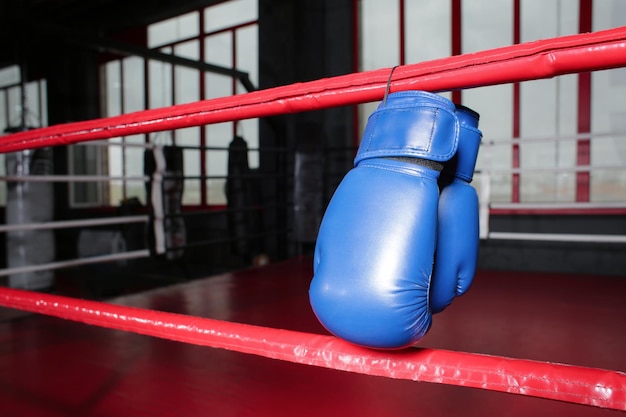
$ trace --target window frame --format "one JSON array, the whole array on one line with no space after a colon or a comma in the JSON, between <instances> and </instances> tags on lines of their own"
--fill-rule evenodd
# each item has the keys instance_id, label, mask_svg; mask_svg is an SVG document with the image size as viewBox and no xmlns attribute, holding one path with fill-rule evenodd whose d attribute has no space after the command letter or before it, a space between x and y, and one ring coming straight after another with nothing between
<instances>
[{"instance_id":1,"label":"window frame","mask_svg":"<svg viewBox=\"0 0 626 417\"><path fill-rule=\"evenodd\" d=\"M239 23L210 31L205 31L205 25L204 20L206 11L214 7L224 6L227 2L223 2L180 15L186 16L196 13L198 20L198 30L197 35L184 37L168 42L155 44L154 50L174 52L177 46L191 42L197 42L198 54L198 61L205 62L205 42L210 37L226 33L230 34L230 40L231 58L228 67L237 70L237 36L239 31L253 27L257 28L256 39L258 43L258 13L255 19L243 21ZM185 209L205 209L225 206L225 200L215 202L210 199L208 190L211 182L221 175L208 175L206 148L217 150L212 144L207 134L207 126L193 128L198 130L199 141L197 150L184 149L185 154L197 158L198 173L189 174L190 180L198 183L199 198L191 201L183 201ZM143 57L144 69L143 89L144 97L143 109L152 108L150 83L151 77L151 62L160 62ZM107 116L105 111L107 102L106 91L106 81L101 69L108 63L115 61L122 61L124 57L102 54L100 63L101 71L101 114ZM179 104L183 103L176 100L177 94L176 72L178 68L185 68L180 66L170 64L165 71L165 77L169 76L171 85L171 93L165 100L164 106ZM157 135L168 136L165 144L178 144L180 132L175 130L158 134L143 134L143 142L147 148ZM199 88L197 100L206 100L206 75L211 73L195 69ZM234 76L224 75L231 78L229 93L233 95L240 93L242 88L247 87ZM141 37L147 48L149 44L148 36L149 26L141 28ZM122 181L122 199L129 198L127 181ZM127 155L127 150L125 138L120 138L122 159ZM233 138L238 132L238 122L229 122ZM120 77L121 89L124 90L124 77L122 65L120 65L121 72ZM123 93L119 98L122 102L120 106L121 113L125 113ZM251 153L258 149L258 145L250 147ZM258 139L258 125L253 135ZM113 202L109 201L102 204L112 206ZM222 148L226 156L227 144ZM222 174L225 183L226 171ZM258 63L254 77L258 74ZM132 35L136 38L136 32ZM221 186L218 184L211 187Z\"/></svg>"}]
</instances>

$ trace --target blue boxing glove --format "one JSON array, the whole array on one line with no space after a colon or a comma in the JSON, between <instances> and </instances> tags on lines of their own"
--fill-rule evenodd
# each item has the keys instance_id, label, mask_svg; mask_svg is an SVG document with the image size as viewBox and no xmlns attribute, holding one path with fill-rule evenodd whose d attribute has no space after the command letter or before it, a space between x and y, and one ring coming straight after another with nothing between
<instances>
[{"instance_id":1,"label":"blue boxing glove","mask_svg":"<svg viewBox=\"0 0 626 417\"><path fill-rule=\"evenodd\" d=\"M450 160L457 151L460 128L454 104L445 98L431 93L413 91L390 94L370 117L355 159L355 166L344 178L330 201L320 227L314 255L314 276L309 289L310 302L317 317L327 330L344 340L367 347L390 349L407 347L419 341L430 328L432 318L428 302L437 231L437 216L439 196L438 179L444 162Z\"/></svg>"},{"instance_id":2,"label":"blue boxing glove","mask_svg":"<svg viewBox=\"0 0 626 417\"><path fill-rule=\"evenodd\" d=\"M477 264L479 243L479 205L476 190L470 185L473 175L482 135L478 128L479 114L463 106L457 106L457 114L461 127L459 143L457 153L453 159L445 163L439 181L441 190L439 199L438 218L438 234L430 299L430 306L433 313L442 312L456 297L465 293L473 280Z\"/></svg>"}]
</instances>

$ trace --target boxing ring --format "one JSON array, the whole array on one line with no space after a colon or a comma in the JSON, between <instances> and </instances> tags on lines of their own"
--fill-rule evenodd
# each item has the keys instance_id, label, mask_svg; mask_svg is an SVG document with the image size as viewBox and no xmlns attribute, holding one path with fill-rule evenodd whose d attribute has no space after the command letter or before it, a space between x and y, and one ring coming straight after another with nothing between
<instances>
[{"instance_id":1,"label":"boxing ring","mask_svg":"<svg viewBox=\"0 0 626 417\"><path fill-rule=\"evenodd\" d=\"M308 304L307 289L312 275L311 258L298 258L283 262L101 302L7 288L0 289L0 336L0 410L7 409L6 415L196 415L317 415L322 414L377 415L482 415L486 412L519 416L540 411L552 415L605 415L626 410L625 357L626 339L622 329L626 308L621 297L626 287L624 279L512 273L501 274L479 271L471 292L435 318L433 327L418 347L399 351L377 351L356 347L328 335L317 322ZM441 91L523 81L626 66L626 27L600 32L556 38L395 68L391 81L389 69L347 75L212 100L11 134L0 139L1 153L242 119L321 109L382 99L386 89ZM589 281L598 290L588 297ZM18 314L9 309L24 310L38 315Z\"/></svg>"}]
</instances>

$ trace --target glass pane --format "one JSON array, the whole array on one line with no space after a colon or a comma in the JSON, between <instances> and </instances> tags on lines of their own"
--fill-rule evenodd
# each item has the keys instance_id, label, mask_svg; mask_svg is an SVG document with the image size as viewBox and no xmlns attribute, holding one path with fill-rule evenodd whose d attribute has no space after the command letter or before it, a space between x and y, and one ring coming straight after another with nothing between
<instances>
[{"instance_id":1,"label":"glass pane","mask_svg":"<svg viewBox=\"0 0 626 417\"><path fill-rule=\"evenodd\" d=\"M200 169L200 149L183 149L184 167L183 171L185 176L198 176L201 174ZM176 144L182 146L199 146L200 142L200 127L192 127L194 128L180 129L176 131ZM183 204L200 204L200 180L185 180L185 188L183 196Z\"/></svg>"},{"instance_id":2,"label":"glass pane","mask_svg":"<svg viewBox=\"0 0 626 417\"><path fill-rule=\"evenodd\" d=\"M495 142L493 145L483 145L479 153L477 162L476 169L486 171L491 169L496 170L491 175L491 195L492 201L503 202L509 202L511 198L511 173L502 171L511 168L512 154L511 136L512 128L512 85L499 85L474 89L470 89L463 92L463 103L476 111L480 114L480 128L483 133L483 143Z\"/></svg>"},{"instance_id":3,"label":"glass pane","mask_svg":"<svg viewBox=\"0 0 626 417\"><path fill-rule=\"evenodd\" d=\"M191 127L189 128L179 129L175 131L176 144L180 146L193 146L197 147L200 146L200 127Z\"/></svg>"},{"instance_id":4,"label":"glass pane","mask_svg":"<svg viewBox=\"0 0 626 417\"><path fill-rule=\"evenodd\" d=\"M462 49L463 53L469 53L513 44L512 39L513 1L486 2L481 0L465 0L461 2L462 6Z\"/></svg>"},{"instance_id":5,"label":"glass pane","mask_svg":"<svg viewBox=\"0 0 626 417\"><path fill-rule=\"evenodd\" d=\"M594 32L595 31L619 27L626 25L626 2L619 0L606 0L602 1L597 1L593 2L593 21L592 23Z\"/></svg>"},{"instance_id":6,"label":"glass pane","mask_svg":"<svg viewBox=\"0 0 626 417\"><path fill-rule=\"evenodd\" d=\"M48 114L47 91L47 81L44 79L40 81L39 85L40 103L40 114L41 126L48 126Z\"/></svg>"},{"instance_id":7,"label":"glass pane","mask_svg":"<svg viewBox=\"0 0 626 417\"><path fill-rule=\"evenodd\" d=\"M228 149L221 150L217 150L213 149L206 152L206 170L208 176L227 176ZM221 143L220 146L224 146Z\"/></svg>"},{"instance_id":8,"label":"glass pane","mask_svg":"<svg viewBox=\"0 0 626 417\"><path fill-rule=\"evenodd\" d=\"M557 98L559 86L555 79L550 79L546 80L537 80L520 84L520 135L523 137L554 137L557 133L557 126L556 122L559 117L559 108L557 105Z\"/></svg>"},{"instance_id":9,"label":"glass pane","mask_svg":"<svg viewBox=\"0 0 626 417\"><path fill-rule=\"evenodd\" d=\"M175 82L175 104L189 103L190 102L198 101L200 97L199 92L199 71L197 70L178 66L174 68Z\"/></svg>"},{"instance_id":10,"label":"glass pane","mask_svg":"<svg viewBox=\"0 0 626 417\"><path fill-rule=\"evenodd\" d=\"M149 61L149 108L158 108L173 105L172 88L172 64L155 61Z\"/></svg>"},{"instance_id":11,"label":"glass pane","mask_svg":"<svg viewBox=\"0 0 626 417\"><path fill-rule=\"evenodd\" d=\"M105 64L104 69L105 77L104 75L105 83L104 89L105 97L105 114L102 116L115 116L121 114L122 92L121 79L120 75L121 73L121 65L120 61L111 61Z\"/></svg>"},{"instance_id":12,"label":"glass pane","mask_svg":"<svg viewBox=\"0 0 626 417\"><path fill-rule=\"evenodd\" d=\"M247 119L237 122L236 126L237 134L244 138L246 140L249 149L255 148L259 148L259 119ZM250 152L248 156L249 164L250 168L258 168L259 164L259 157L258 152Z\"/></svg>"},{"instance_id":13,"label":"glass pane","mask_svg":"<svg viewBox=\"0 0 626 417\"><path fill-rule=\"evenodd\" d=\"M360 141L364 131L367 124L368 119L370 116L376 109L380 102L373 102L371 103L366 103L358 105L359 117L359 141Z\"/></svg>"},{"instance_id":14,"label":"glass pane","mask_svg":"<svg viewBox=\"0 0 626 417\"><path fill-rule=\"evenodd\" d=\"M520 156L522 169L549 169L561 167L571 167L575 165L575 140L550 140L558 137L575 135L577 128L577 76L573 75L551 79L526 82L520 85L520 128L522 138L546 138L541 142L520 143ZM574 2L526 0L521 3L521 41L526 42L576 33L578 29L578 5ZM540 173L521 173L520 178L520 193L522 202L575 201L575 174L571 171L553 172L547 171Z\"/></svg>"},{"instance_id":15,"label":"glass pane","mask_svg":"<svg viewBox=\"0 0 626 417\"><path fill-rule=\"evenodd\" d=\"M5 134L4 132L8 125L7 114L6 101L6 93L4 90L0 90L0 138ZM6 205L6 182L2 181L0 184L0 205ZM6 175L5 158L5 154L0 154L0 175Z\"/></svg>"},{"instance_id":16,"label":"glass pane","mask_svg":"<svg viewBox=\"0 0 626 417\"><path fill-rule=\"evenodd\" d=\"M233 58L232 51L232 33L228 32L205 37L205 61L210 63L227 67L231 67Z\"/></svg>"},{"instance_id":17,"label":"glass pane","mask_svg":"<svg viewBox=\"0 0 626 417\"><path fill-rule=\"evenodd\" d=\"M144 175L143 168L143 160L144 148L137 146L127 146L124 148L126 153L125 164L126 176L139 176ZM144 144L144 135L140 134L125 137L125 144L130 145L140 145Z\"/></svg>"},{"instance_id":18,"label":"glass pane","mask_svg":"<svg viewBox=\"0 0 626 417\"><path fill-rule=\"evenodd\" d=\"M227 171L227 152L226 150L233 138L232 123L228 122L226 123L221 123L206 126L206 134L207 146L214 147L224 148L224 151L219 151L209 150L206 154L206 170L209 175L226 175Z\"/></svg>"},{"instance_id":19,"label":"glass pane","mask_svg":"<svg viewBox=\"0 0 626 417\"><path fill-rule=\"evenodd\" d=\"M136 197L144 204L146 204L146 188L144 183L135 181L126 183L126 198L129 199ZM121 203L122 199L121 199L114 204L118 205Z\"/></svg>"},{"instance_id":20,"label":"glass pane","mask_svg":"<svg viewBox=\"0 0 626 417\"><path fill-rule=\"evenodd\" d=\"M16 65L5 67L6 68L0 68L0 87L2 87L19 83L21 78L20 75L20 68Z\"/></svg>"},{"instance_id":21,"label":"glass pane","mask_svg":"<svg viewBox=\"0 0 626 417\"><path fill-rule=\"evenodd\" d=\"M506 140L501 143L496 142L492 143L483 142L475 169L481 172L480 176L476 175L473 184L476 187L482 186L482 181L488 181L490 190L489 197L491 202L510 202L512 190L512 175L509 171L511 164L512 157L511 144Z\"/></svg>"},{"instance_id":22,"label":"glass pane","mask_svg":"<svg viewBox=\"0 0 626 417\"><path fill-rule=\"evenodd\" d=\"M247 72L253 85L258 85L258 30L257 25L237 30L236 38L237 40L237 69ZM243 137L248 142L248 148L258 148L259 144L259 123L258 119L248 119L237 122L236 126L237 134ZM248 154L249 164L251 168L257 168L259 164L258 153L256 152ZM237 93L242 94L246 92L241 83L237 83Z\"/></svg>"},{"instance_id":23,"label":"glass pane","mask_svg":"<svg viewBox=\"0 0 626 417\"><path fill-rule=\"evenodd\" d=\"M159 131L161 132L156 132L149 134L149 142L161 146L174 146L173 131Z\"/></svg>"},{"instance_id":24,"label":"glass pane","mask_svg":"<svg viewBox=\"0 0 626 417\"><path fill-rule=\"evenodd\" d=\"M200 184L201 184L200 180L184 180L184 188L182 202L183 205L198 205L201 203L200 188Z\"/></svg>"},{"instance_id":25,"label":"glass pane","mask_svg":"<svg viewBox=\"0 0 626 417\"><path fill-rule=\"evenodd\" d=\"M6 205L6 181L2 181L0 184L0 205ZM6 175L6 165L5 154L0 154L0 175ZM4 127L0 126L1 130L0 131L0 138L4 133ZM0 99L2 98L0 95Z\"/></svg>"},{"instance_id":26,"label":"glass pane","mask_svg":"<svg viewBox=\"0 0 626 417\"><path fill-rule=\"evenodd\" d=\"M118 145L122 143L121 138L113 138L109 140L111 145L106 148L108 151L108 172L110 176L118 177L122 175L122 147Z\"/></svg>"},{"instance_id":27,"label":"glass pane","mask_svg":"<svg viewBox=\"0 0 626 417\"><path fill-rule=\"evenodd\" d=\"M233 94L233 78L228 76L220 75L216 74L206 73L205 78L205 99L229 96Z\"/></svg>"},{"instance_id":28,"label":"glass pane","mask_svg":"<svg viewBox=\"0 0 626 417\"><path fill-rule=\"evenodd\" d=\"M599 202L608 201L626 202L626 170L622 168L626 165L626 103L623 99L626 95L626 68L592 72L592 132L604 136L591 139L591 163L593 167L590 186L591 200ZM626 25L626 2L615 0L608 0L601 2L593 2L593 30L607 29ZM608 169L611 166L618 169Z\"/></svg>"},{"instance_id":29,"label":"glass pane","mask_svg":"<svg viewBox=\"0 0 626 417\"><path fill-rule=\"evenodd\" d=\"M206 183L207 205L226 205L227 201L225 188L226 184L226 180L222 179L209 179Z\"/></svg>"},{"instance_id":30,"label":"glass pane","mask_svg":"<svg viewBox=\"0 0 626 417\"><path fill-rule=\"evenodd\" d=\"M179 44L174 47L174 54L178 56L194 60L199 60L199 42L196 40L191 41Z\"/></svg>"},{"instance_id":31,"label":"glass pane","mask_svg":"<svg viewBox=\"0 0 626 417\"><path fill-rule=\"evenodd\" d=\"M397 1L391 2L376 0L362 0L360 12L361 14L361 59L360 66L362 71L395 66L399 64L399 30L392 30L399 27L399 7Z\"/></svg>"},{"instance_id":32,"label":"glass pane","mask_svg":"<svg viewBox=\"0 0 626 417\"><path fill-rule=\"evenodd\" d=\"M205 153L207 168L207 176L221 176L225 177L227 173L228 150L210 150ZM206 187L208 201L208 205L226 204L225 186L226 182L225 178L216 178L207 180ZM218 146L225 146L221 142Z\"/></svg>"},{"instance_id":33,"label":"glass pane","mask_svg":"<svg viewBox=\"0 0 626 417\"><path fill-rule=\"evenodd\" d=\"M125 153L125 177L139 177L144 175L144 167L143 165L145 149L142 147L128 146L123 148ZM145 203L145 183L142 181L130 180L126 182L126 197L129 198L136 197ZM133 135L125 138L125 144L144 144L144 135Z\"/></svg>"},{"instance_id":34,"label":"glass pane","mask_svg":"<svg viewBox=\"0 0 626 417\"><path fill-rule=\"evenodd\" d=\"M487 171L491 169L496 170L490 173L491 201L498 202L509 202L511 198L511 173L500 171L510 169L512 158L512 147L510 141L512 133L512 85L500 85L463 91L463 103L480 113L480 127L483 132L483 143L494 142L493 146L482 146L478 156L477 170ZM513 15L512 2L485 2L477 0L466 0L461 3L462 7L462 53L470 53L512 44L512 21Z\"/></svg>"},{"instance_id":35,"label":"glass pane","mask_svg":"<svg viewBox=\"0 0 626 417\"><path fill-rule=\"evenodd\" d=\"M86 145L77 145L71 147L70 150L71 160L70 165L71 169L70 175L98 175L98 160L95 147Z\"/></svg>"},{"instance_id":36,"label":"glass pane","mask_svg":"<svg viewBox=\"0 0 626 417\"><path fill-rule=\"evenodd\" d=\"M600 135L610 133L610 136L594 137L591 142L591 164L594 168L591 177L591 201L626 201L626 172L623 168L626 164L626 138L624 134L626 130L626 104L623 99L626 95L626 77L622 77L622 69L592 73L592 131ZM599 169L603 166L609 166L618 167L618 169Z\"/></svg>"},{"instance_id":37,"label":"glass pane","mask_svg":"<svg viewBox=\"0 0 626 417\"><path fill-rule=\"evenodd\" d=\"M144 81L145 76L144 71L144 61L142 58L134 57L124 58L122 62L123 78L123 95L124 113L128 113L146 109L145 108Z\"/></svg>"},{"instance_id":38,"label":"glass pane","mask_svg":"<svg viewBox=\"0 0 626 417\"><path fill-rule=\"evenodd\" d=\"M520 144L521 163L522 169L530 169L530 172L522 172L520 176L520 196L522 202L571 202L575 200L575 185L576 175L572 170L553 171L554 168L563 167L571 167L575 165L575 142L571 140L537 142L529 141L525 144L523 139ZM542 172L532 172L533 169L546 169Z\"/></svg>"},{"instance_id":39,"label":"glass pane","mask_svg":"<svg viewBox=\"0 0 626 417\"><path fill-rule=\"evenodd\" d=\"M226 148L223 150L210 150L205 152L206 164L205 169L208 176L227 176L228 153L227 148L233 137L233 124L229 122L216 124L206 126L206 138L208 146ZM208 204L212 205L217 204L225 204L226 200L224 187L225 183L225 179L211 179L207 181L206 186L208 200Z\"/></svg>"},{"instance_id":40,"label":"glass pane","mask_svg":"<svg viewBox=\"0 0 626 417\"><path fill-rule=\"evenodd\" d=\"M223 123L213 124L205 126L206 132L206 138L207 146L216 147L222 147L226 148L232 139L233 137L233 126L231 122L225 122Z\"/></svg>"},{"instance_id":41,"label":"glass pane","mask_svg":"<svg viewBox=\"0 0 626 417\"><path fill-rule=\"evenodd\" d=\"M625 130L617 130L616 128L615 132L621 132L608 136L601 136L593 138L591 144L591 164L593 167L590 180L590 200L596 202L622 202L626 201L626 163L626 137ZM626 122L620 117L621 120L614 120L614 126L619 126L623 129L626 128Z\"/></svg>"},{"instance_id":42,"label":"glass pane","mask_svg":"<svg viewBox=\"0 0 626 417\"><path fill-rule=\"evenodd\" d=\"M5 130L8 126L8 109L6 105L6 94L7 94L5 90L0 90L0 136L5 135Z\"/></svg>"},{"instance_id":43,"label":"glass pane","mask_svg":"<svg viewBox=\"0 0 626 417\"><path fill-rule=\"evenodd\" d=\"M21 126L22 109L21 104L21 87L13 87L8 89L7 88L8 100L8 127L17 127Z\"/></svg>"},{"instance_id":44,"label":"glass pane","mask_svg":"<svg viewBox=\"0 0 626 417\"><path fill-rule=\"evenodd\" d=\"M123 176L122 167L122 147L115 145L107 147L108 153L108 176L119 177ZM123 182L119 180L109 181L109 204L114 205L118 205L123 197ZM112 143L121 143L120 137L108 140Z\"/></svg>"},{"instance_id":45,"label":"glass pane","mask_svg":"<svg viewBox=\"0 0 626 417\"><path fill-rule=\"evenodd\" d=\"M451 53L451 2L443 2L439 0L423 0L419 2L405 1L405 57L406 63L416 63L449 56Z\"/></svg>"},{"instance_id":46,"label":"glass pane","mask_svg":"<svg viewBox=\"0 0 626 417\"><path fill-rule=\"evenodd\" d=\"M555 175L555 201L560 202L571 202L575 200L576 186L576 174L566 168L575 166L576 162L576 146L575 141L566 139L561 139L554 144L555 148L555 159L557 168L565 168L564 170L558 171Z\"/></svg>"},{"instance_id":47,"label":"glass pane","mask_svg":"<svg viewBox=\"0 0 626 417\"><path fill-rule=\"evenodd\" d=\"M140 181L126 181L126 198L128 199L136 197L144 204L146 204L146 186L144 182ZM119 205L122 200L120 198L115 204Z\"/></svg>"},{"instance_id":48,"label":"glass pane","mask_svg":"<svg viewBox=\"0 0 626 417\"><path fill-rule=\"evenodd\" d=\"M42 127L41 118L39 112L40 111L39 94L39 84L38 80L33 82L28 82L26 85L26 93L25 91L26 99L25 105L26 117L26 123L28 127Z\"/></svg>"},{"instance_id":49,"label":"glass pane","mask_svg":"<svg viewBox=\"0 0 626 417\"><path fill-rule=\"evenodd\" d=\"M209 63L231 68L233 60L232 49L232 37L231 33L223 33L211 36L205 38L205 61ZM233 81L232 77L210 73L205 73L205 98L211 98L229 96L233 94Z\"/></svg>"},{"instance_id":50,"label":"glass pane","mask_svg":"<svg viewBox=\"0 0 626 417\"><path fill-rule=\"evenodd\" d=\"M204 10L204 29L205 33L211 32L248 22L257 20L258 16L258 0L232 0L214 6L208 7Z\"/></svg>"},{"instance_id":51,"label":"glass pane","mask_svg":"<svg viewBox=\"0 0 626 417\"><path fill-rule=\"evenodd\" d=\"M184 39L197 36L199 33L199 15L196 11L187 14L162 21L148 26L148 47L152 48L158 46L175 42Z\"/></svg>"},{"instance_id":52,"label":"glass pane","mask_svg":"<svg viewBox=\"0 0 626 417\"><path fill-rule=\"evenodd\" d=\"M98 175L102 174L102 157L101 153L105 149L99 146L80 145L76 145L69 148L68 157L69 159L70 175ZM76 182L71 184L70 194L72 206L97 205L102 205L101 197L102 187L102 182Z\"/></svg>"},{"instance_id":53,"label":"glass pane","mask_svg":"<svg viewBox=\"0 0 626 417\"><path fill-rule=\"evenodd\" d=\"M569 35L578 33L578 3L559 0L548 2L544 0L523 0L520 5L520 37L522 42L527 42L559 36Z\"/></svg>"},{"instance_id":54,"label":"glass pane","mask_svg":"<svg viewBox=\"0 0 626 417\"><path fill-rule=\"evenodd\" d=\"M240 29L236 32L236 68L241 71L247 72L253 85L258 86L258 26L254 25ZM239 83L238 93L242 93L246 91Z\"/></svg>"},{"instance_id":55,"label":"glass pane","mask_svg":"<svg viewBox=\"0 0 626 417\"><path fill-rule=\"evenodd\" d=\"M4 181L0 183L0 205L5 206L6 206L6 182ZM5 155L1 153L0 158L0 164L2 167L1 172L0 170L0 175L6 175L5 172Z\"/></svg>"},{"instance_id":56,"label":"glass pane","mask_svg":"<svg viewBox=\"0 0 626 417\"><path fill-rule=\"evenodd\" d=\"M576 78L570 76L522 83L520 87L521 110L520 114L521 138L542 138L547 140L539 142L534 141L524 144L524 139L521 140L520 161L522 169L571 167L575 165L575 141L570 139L554 140L558 137L571 137L576 134L577 124L576 94L577 90ZM539 175L522 173L520 177L520 189L522 202L551 201L575 201L575 175L570 171L565 170L560 172L545 172ZM533 184L539 180L542 184ZM534 195L535 191L542 195Z\"/></svg>"}]
</instances>

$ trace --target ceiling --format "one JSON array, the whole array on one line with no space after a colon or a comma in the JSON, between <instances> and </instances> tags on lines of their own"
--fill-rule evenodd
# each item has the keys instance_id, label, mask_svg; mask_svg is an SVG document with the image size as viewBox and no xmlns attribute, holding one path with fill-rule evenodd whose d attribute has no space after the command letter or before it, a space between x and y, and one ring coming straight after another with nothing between
<instances>
[{"instance_id":1,"label":"ceiling","mask_svg":"<svg viewBox=\"0 0 626 417\"><path fill-rule=\"evenodd\" d=\"M58 29L68 32L106 38L117 32L139 27L223 1L225 0L0 0L0 67L18 62L20 54L26 49L37 51L36 45L46 44ZM23 46L29 44L29 49Z\"/></svg>"}]
</instances>

